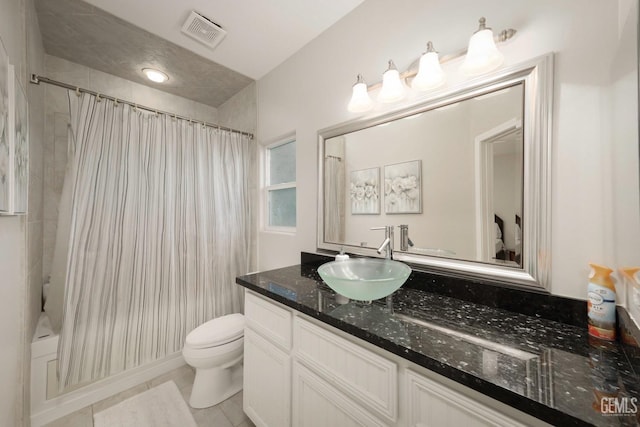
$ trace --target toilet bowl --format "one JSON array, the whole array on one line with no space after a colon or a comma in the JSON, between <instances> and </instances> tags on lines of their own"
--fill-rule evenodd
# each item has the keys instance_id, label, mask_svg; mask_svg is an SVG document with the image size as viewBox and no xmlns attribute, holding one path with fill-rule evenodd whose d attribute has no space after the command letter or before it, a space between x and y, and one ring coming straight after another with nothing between
<instances>
[{"instance_id":1,"label":"toilet bowl","mask_svg":"<svg viewBox=\"0 0 640 427\"><path fill-rule=\"evenodd\" d=\"M205 408L218 404L242 389L242 369L244 324L244 317L240 312L213 319L199 326L188 334L182 352L185 361L196 370L194 382L189 403L192 408Z\"/></svg>"}]
</instances>

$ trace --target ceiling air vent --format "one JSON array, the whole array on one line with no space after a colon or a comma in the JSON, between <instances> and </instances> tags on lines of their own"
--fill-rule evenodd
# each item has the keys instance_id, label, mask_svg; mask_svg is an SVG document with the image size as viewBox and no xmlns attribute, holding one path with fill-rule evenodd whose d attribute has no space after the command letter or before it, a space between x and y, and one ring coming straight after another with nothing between
<instances>
[{"instance_id":1,"label":"ceiling air vent","mask_svg":"<svg viewBox=\"0 0 640 427\"><path fill-rule=\"evenodd\" d=\"M209 19L194 11L192 11L182 27L182 32L200 42L211 48L215 47L223 40L227 33L218 25Z\"/></svg>"}]
</instances>

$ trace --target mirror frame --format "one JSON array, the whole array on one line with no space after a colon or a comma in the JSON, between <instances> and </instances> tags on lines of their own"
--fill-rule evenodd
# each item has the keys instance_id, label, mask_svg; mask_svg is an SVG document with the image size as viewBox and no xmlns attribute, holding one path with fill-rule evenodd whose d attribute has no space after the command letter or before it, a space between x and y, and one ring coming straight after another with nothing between
<instances>
[{"instance_id":1,"label":"mirror frame","mask_svg":"<svg viewBox=\"0 0 640 427\"><path fill-rule=\"evenodd\" d=\"M375 249L324 242L324 141L330 138L396 120L517 84L524 83L523 151L524 155L522 251L522 268L516 268L487 263L394 251L394 259L408 263L414 268L420 270L428 269L477 278L487 279L509 286L549 292L551 259L551 149L553 87L553 52L543 56L478 77L433 93L428 97L404 108L377 116L356 119L318 131L318 195L317 250L322 251L340 251L344 245L346 252L373 257L380 257Z\"/></svg>"}]
</instances>

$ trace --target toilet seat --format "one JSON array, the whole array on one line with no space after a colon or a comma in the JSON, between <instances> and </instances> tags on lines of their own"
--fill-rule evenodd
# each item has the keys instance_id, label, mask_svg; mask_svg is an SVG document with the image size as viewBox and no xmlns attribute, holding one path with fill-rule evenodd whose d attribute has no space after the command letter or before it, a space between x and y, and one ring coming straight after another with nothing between
<instances>
[{"instance_id":1,"label":"toilet seat","mask_svg":"<svg viewBox=\"0 0 640 427\"><path fill-rule=\"evenodd\" d=\"M186 338L185 345L193 349L201 349L220 346L231 342L243 337L244 331L244 316L238 312L233 314L212 319L196 328L189 333Z\"/></svg>"},{"instance_id":2,"label":"toilet seat","mask_svg":"<svg viewBox=\"0 0 640 427\"><path fill-rule=\"evenodd\" d=\"M243 355L244 341L243 337L241 337L224 345L214 346L203 348L193 348L187 345L184 346L182 351L183 357L192 361L192 363L197 360L200 361L205 361L210 364L220 365L220 360L225 360L224 365L235 363L235 360Z\"/></svg>"}]
</instances>

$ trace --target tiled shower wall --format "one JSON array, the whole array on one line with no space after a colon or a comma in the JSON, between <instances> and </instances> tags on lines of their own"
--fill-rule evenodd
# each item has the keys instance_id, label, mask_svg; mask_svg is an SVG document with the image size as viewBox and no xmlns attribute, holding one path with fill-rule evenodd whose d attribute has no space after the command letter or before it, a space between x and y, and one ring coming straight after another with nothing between
<instances>
[{"instance_id":1,"label":"tiled shower wall","mask_svg":"<svg viewBox=\"0 0 640 427\"><path fill-rule=\"evenodd\" d=\"M170 94L108 74L53 56L45 55L45 77L92 90L143 105L209 122L217 122L218 112L216 108ZM45 280L50 276L56 235L58 215L58 205L62 190L67 160L67 125L69 118L67 90L56 86L44 84L45 94L44 193L43 255L42 276Z\"/></svg>"}]
</instances>

